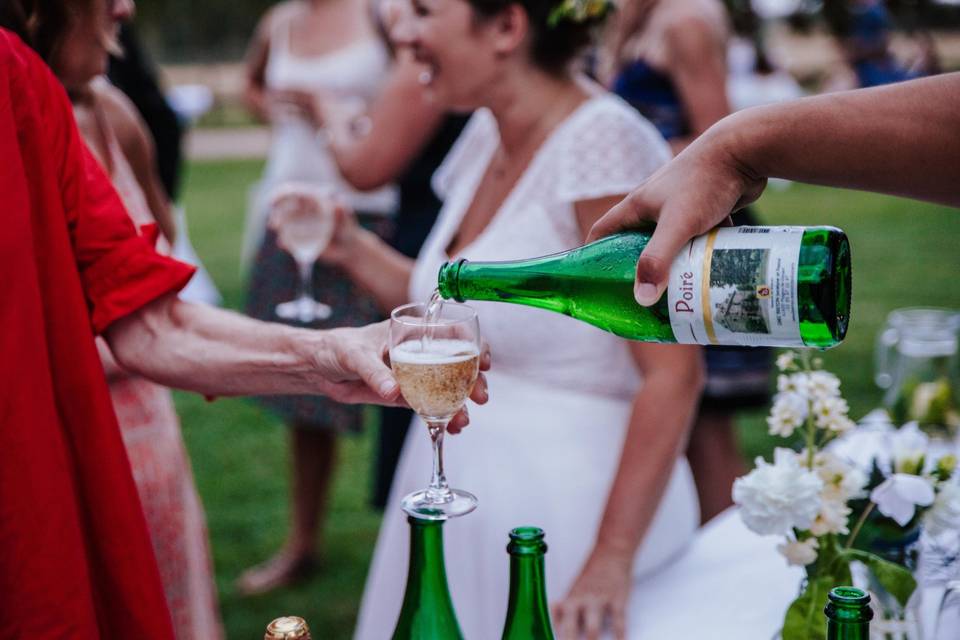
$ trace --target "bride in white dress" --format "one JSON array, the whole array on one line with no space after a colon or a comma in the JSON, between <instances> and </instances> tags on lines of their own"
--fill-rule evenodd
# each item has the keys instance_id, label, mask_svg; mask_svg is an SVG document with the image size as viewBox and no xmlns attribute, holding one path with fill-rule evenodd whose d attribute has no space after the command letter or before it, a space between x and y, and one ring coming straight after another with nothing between
<instances>
[{"instance_id":1,"label":"bride in white dress","mask_svg":"<svg viewBox=\"0 0 960 640\"><path fill-rule=\"evenodd\" d=\"M576 637L609 619L615 631L623 627L625 606L632 584L674 559L687 546L698 524L698 508L689 467L680 455L702 382L699 348L631 343L558 314L508 304L476 303L482 334L492 348L493 364L487 375L492 403L471 409L471 426L445 446L447 475L452 485L475 493L481 503L475 512L445 524L447 575L462 630L467 639L498 638L505 617L509 582L507 531L518 525L540 525L547 534L546 578L549 597L557 603L554 622L560 637ZM453 109L478 109L435 177L435 186L446 204L415 264L345 217L324 257L344 268L388 310L410 300L426 300L434 289L439 265L448 259L501 260L538 256L579 246L593 221L669 158L669 149L650 124L619 99L566 70L568 64L587 39L591 25L568 20L548 29L546 19L553 5L545 0L524 0L522 4L482 0L414 0L415 19L401 27L403 43L413 46L437 101ZM424 426L418 421L408 435L370 569L355 637L362 640L388 638L401 606L407 569L408 529L398 499L428 482L431 446Z\"/></svg>"}]
</instances>

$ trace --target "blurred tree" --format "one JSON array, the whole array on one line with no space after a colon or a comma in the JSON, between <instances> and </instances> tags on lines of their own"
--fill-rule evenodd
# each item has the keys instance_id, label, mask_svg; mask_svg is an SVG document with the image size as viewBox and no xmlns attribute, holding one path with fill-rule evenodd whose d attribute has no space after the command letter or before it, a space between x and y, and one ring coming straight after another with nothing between
<instances>
[{"instance_id":1,"label":"blurred tree","mask_svg":"<svg viewBox=\"0 0 960 640\"><path fill-rule=\"evenodd\" d=\"M260 17L276 0L151 0L138 3L137 10L138 27L149 49L163 62L176 62L217 61L236 59L242 55Z\"/></svg>"}]
</instances>

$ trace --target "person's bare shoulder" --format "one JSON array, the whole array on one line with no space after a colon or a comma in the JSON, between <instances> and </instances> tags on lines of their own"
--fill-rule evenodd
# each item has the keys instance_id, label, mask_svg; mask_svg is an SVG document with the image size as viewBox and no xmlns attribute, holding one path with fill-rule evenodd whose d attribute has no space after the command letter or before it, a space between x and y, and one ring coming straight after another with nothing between
<instances>
[{"instance_id":1,"label":"person's bare shoulder","mask_svg":"<svg viewBox=\"0 0 960 640\"><path fill-rule=\"evenodd\" d=\"M148 128L134 105L124 93L108 82L104 81L96 81L92 87L94 96L105 116L125 155L129 158L134 155L151 154L153 147Z\"/></svg>"}]
</instances>

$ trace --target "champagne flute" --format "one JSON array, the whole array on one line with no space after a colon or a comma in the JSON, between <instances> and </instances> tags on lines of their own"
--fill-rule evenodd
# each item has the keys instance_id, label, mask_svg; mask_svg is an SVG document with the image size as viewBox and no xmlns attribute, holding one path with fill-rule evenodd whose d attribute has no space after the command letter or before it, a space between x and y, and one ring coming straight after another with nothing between
<instances>
[{"instance_id":1,"label":"champagne flute","mask_svg":"<svg viewBox=\"0 0 960 640\"><path fill-rule=\"evenodd\" d=\"M478 377L480 348L479 325L476 312L467 305L444 302L437 312L427 316L428 304L409 304L394 309L390 318L389 343L391 366L404 398L426 423L433 447L433 466L429 487L405 496L401 504L405 512L412 516L425 519L442 520L467 514L477 508L477 498L469 492L450 488L445 476L442 452L443 440L447 425L463 406Z\"/></svg>"},{"instance_id":2,"label":"champagne flute","mask_svg":"<svg viewBox=\"0 0 960 640\"><path fill-rule=\"evenodd\" d=\"M290 253L297 264L299 275L299 294L297 298L277 305L275 312L279 318L307 323L328 319L332 314L332 307L313 298L313 265L332 239L335 225L332 192L310 185L288 183L280 188L272 199L271 226L276 230L278 244Z\"/></svg>"}]
</instances>

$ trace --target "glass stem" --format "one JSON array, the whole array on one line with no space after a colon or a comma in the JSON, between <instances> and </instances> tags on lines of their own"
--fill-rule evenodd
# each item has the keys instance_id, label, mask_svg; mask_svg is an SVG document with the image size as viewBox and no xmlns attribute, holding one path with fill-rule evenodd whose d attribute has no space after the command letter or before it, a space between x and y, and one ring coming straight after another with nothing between
<instances>
[{"instance_id":1,"label":"glass stem","mask_svg":"<svg viewBox=\"0 0 960 640\"><path fill-rule=\"evenodd\" d=\"M433 465L431 479L427 493L432 502L449 502L451 493L444 473L443 462L443 440L447 424L446 422L431 422L427 424L432 443L433 453Z\"/></svg>"},{"instance_id":2,"label":"glass stem","mask_svg":"<svg viewBox=\"0 0 960 640\"><path fill-rule=\"evenodd\" d=\"M312 299L313 285L313 261L305 262L298 261L297 264L300 275L300 292L298 296L299 299Z\"/></svg>"}]
</instances>

